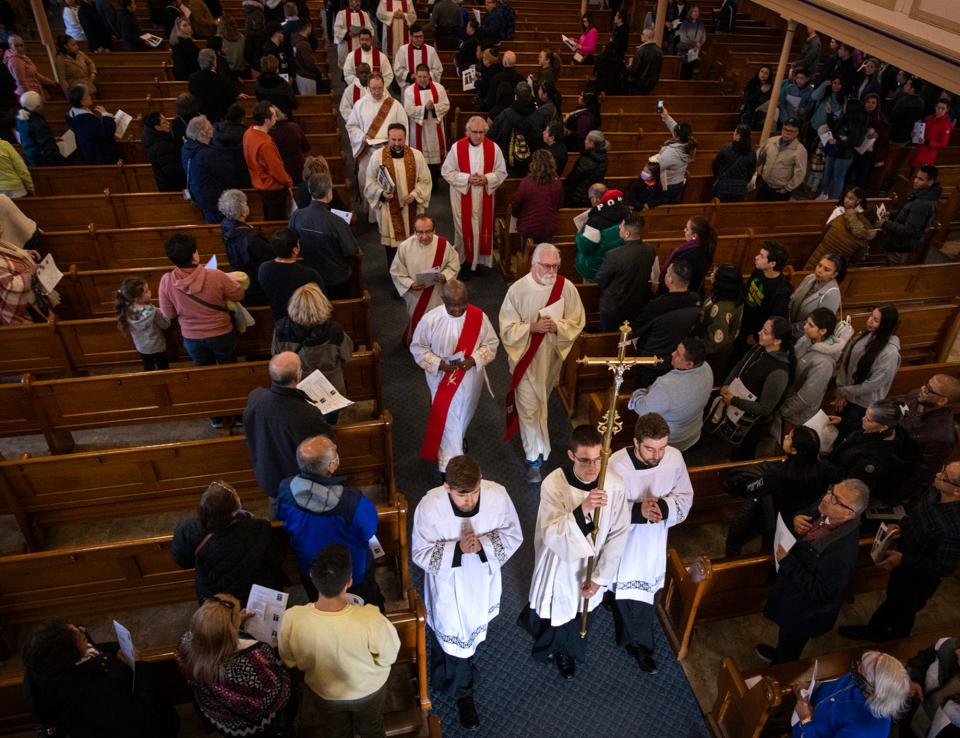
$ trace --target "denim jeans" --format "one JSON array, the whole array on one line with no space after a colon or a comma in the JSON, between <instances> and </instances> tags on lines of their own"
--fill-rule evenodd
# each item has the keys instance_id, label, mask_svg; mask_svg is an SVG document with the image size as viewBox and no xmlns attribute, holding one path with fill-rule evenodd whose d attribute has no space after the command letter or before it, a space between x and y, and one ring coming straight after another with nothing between
<instances>
[{"instance_id":1,"label":"denim jeans","mask_svg":"<svg viewBox=\"0 0 960 738\"><path fill-rule=\"evenodd\" d=\"M826 157L826 161L821 191L830 195L831 199L839 201L844 192L844 186L847 174L853 162L852 158L843 159L834 157Z\"/></svg>"},{"instance_id":2,"label":"denim jeans","mask_svg":"<svg viewBox=\"0 0 960 738\"><path fill-rule=\"evenodd\" d=\"M205 366L219 364L233 363L237 362L237 334L233 329L228 333L214 337L199 339L183 338L184 347L196 366Z\"/></svg>"}]
</instances>

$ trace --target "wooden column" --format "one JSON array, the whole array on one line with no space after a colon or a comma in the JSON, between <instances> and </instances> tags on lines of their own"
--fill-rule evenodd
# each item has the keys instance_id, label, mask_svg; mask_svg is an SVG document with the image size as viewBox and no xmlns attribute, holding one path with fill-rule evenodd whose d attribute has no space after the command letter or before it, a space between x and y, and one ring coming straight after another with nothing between
<instances>
[{"instance_id":1,"label":"wooden column","mask_svg":"<svg viewBox=\"0 0 960 738\"><path fill-rule=\"evenodd\" d=\"M56 54L55 43L50 28L42 0L30 0L30 5L39 34L40 38L47 52L50 61L52 77L56 82L60 82L55 61Z\"/></svg>"},{"instance_id":2,"label":"wooden column","mask_svg":"<svg viewBox=\"0 0 960 738\"><path fill-rule=\"evenodd\" d=\"M588 0L581 0L580 13L580 18L587 13L588 5Z\"/></svg>"},{"instance_id":3,"label":"wooden column","mask_svg":"<svg viewBox=\"0 0 960 738\"><path fill-rule=\"evenodd\" d=\"M655 42L657 46L662 48L663 43L665 19L666 12L667 0L658 0L654 27L655 33Z\"/></svg>"},{"instance_id":4,"label":"wooden column","mask_svg":"<svg viewBox=\"0 0 960 738\"><path fill-rule=\"evenodd\" d=\"M776 111L778 105L780 89L786 73L786 68L797 26L796 20L789 20L771 92L771 96L760 139L761 147L770 136L773 127Z\"/></svg>"}]
</instances>

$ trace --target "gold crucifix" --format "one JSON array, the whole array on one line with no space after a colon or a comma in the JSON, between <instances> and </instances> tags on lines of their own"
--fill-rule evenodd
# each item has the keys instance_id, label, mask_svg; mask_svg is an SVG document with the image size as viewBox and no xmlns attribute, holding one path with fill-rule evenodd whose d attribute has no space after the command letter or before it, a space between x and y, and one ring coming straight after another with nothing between
<instances>
[{"instance_id":1,"label":"gold crucifix","mask_svg":"<svg viewBox=\"0 0 960 738\"><path fill-rule=\"evenodd\" d=\"M615 375L609 393L606 413L599 423L598 428L603 437L601 453L601 464L596 487L603 488L608 463L611 453L612 437L622 429L622 421L617 412L616 405L619 390L623 382L625 372L637 365L655 366L662 361L659 357L627 357L625 353L631 328L629 322L624 321L619 329L620 339L618 346L618 353L616 357L593 357L585 356L579 359L577 363L589 366L605 365ZM584 598L581 618L580 637L585 638L587 634L588 610L589 601ZM594 509L593 520L592 540L595 546L599 529L601 507ZM592 555L588 560L585 587L590 587L595 559Z\"/></svg>"}]
</instances>

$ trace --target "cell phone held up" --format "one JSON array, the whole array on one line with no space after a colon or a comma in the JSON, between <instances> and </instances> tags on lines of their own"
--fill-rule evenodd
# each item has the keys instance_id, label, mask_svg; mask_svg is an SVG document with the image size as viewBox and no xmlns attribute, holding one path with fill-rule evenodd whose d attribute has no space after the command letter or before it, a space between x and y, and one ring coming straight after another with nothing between
<instances>
[{"instance_id":1,"label":"cell phone held up","mask_svg":"<svg viewBox=\"0 0 960 738\"><path fill-rule=\"evenodd\" d=\"M657 113L660 114L663 112L664 107L664 103L663 99L658 99L657 104Z\"/></svg>"}]
</instances>

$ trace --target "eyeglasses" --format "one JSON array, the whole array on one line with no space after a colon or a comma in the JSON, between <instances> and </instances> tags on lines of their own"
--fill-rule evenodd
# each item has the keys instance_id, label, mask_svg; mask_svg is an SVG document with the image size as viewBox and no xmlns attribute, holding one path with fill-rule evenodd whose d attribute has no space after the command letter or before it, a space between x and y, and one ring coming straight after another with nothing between
<instances>
[{"instance_id":1,"label":"eyeglasses","mask_svg":"<svg viewBox=\"0 0 960 738\"><path fill-rule=\"evenodd\" d=\"M845 509L856 515L856 511L851 507L843 502L835 493L832 485L828 490L827 496L832 504L836 505Z\"/></svg>"},{"instance_id":2,"label":"eyeglasses","mask_svg":"<svg viewBox=\"0 0 960 738\"><path fill-rule=\"evenodd\" d=\"M574 456L575 461L580 464L586 466L599 466L602 460L602 457L592 458L583 458Z\"/></svg>"},{"instance_id":3,"label":"eyeglasses","mask_svg":"<svg viewBox=\"0 0 960 738\"><path fill-rule=\"evenodd\" d=\"M948 478L945 465L938 471L936 476L940 478L941 480L954 487L960 488L960 482L956 482Z\"/></svg>"},{"instance_id":4,"label":"eyeglasses","mask_svg":"<svg viewBox=\"0 0 960 738\"><path fill-rule=\"evenodd\" d=\"M550 263L536 262L537 266L547 271L559 271L560 267L560 263Z\"/></svg>"},{"instance_id":5,"label":"eyeglasses","mask_svg":"<svg viewBox=\"0 0 960 738\"><path fill-rule=\"evenodd\" d=\"M231 610L235 609L235 604L227 600L222 599L216 596L211 596L207 598L207 602L213 602L223 606Z\"/></svg>"},{"instance_id":6,"label":"eyeglasses","mask_svg":"<svg viewBox=\"0 0 960 738\"><path fill-rule=\"evenodd\" d=\"M938 397L946 397L946 396L933 390L931 387L929 381L923 385L921 389L923 390L925 394L930 395L934 395Z\"/></svg>"}]
</instances>

